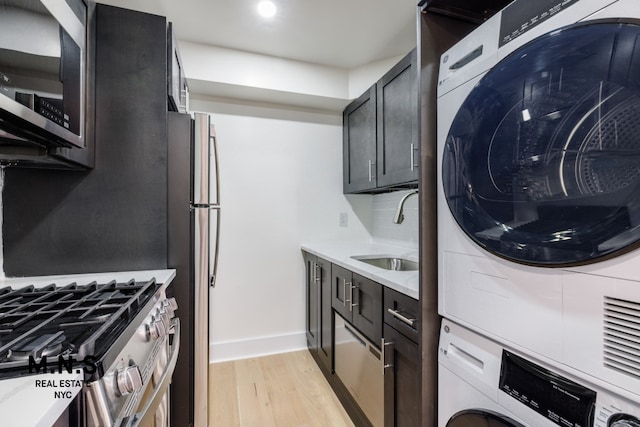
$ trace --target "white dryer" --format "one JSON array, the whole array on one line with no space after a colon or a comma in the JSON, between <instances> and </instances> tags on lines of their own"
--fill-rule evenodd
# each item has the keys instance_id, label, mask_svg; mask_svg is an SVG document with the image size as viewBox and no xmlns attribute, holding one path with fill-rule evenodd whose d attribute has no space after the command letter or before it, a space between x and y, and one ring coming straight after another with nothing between
<instances>
[{"instance_id":1,"label":"white dryer","mask_svg":"<svg viewBox=\"0 0 640 427\"><path fill-rule=\"evenodd\" d=\"M439 314L559 368L581 371L594 383L617 386L630 398L640 402L640 0L516 0L450 49L441 58L438 91L438 259Z\"/></svg>"},{"instance_id":2,"label":"white dryer","mask_svg":"<svg viewBox=\"0 0 640 427\"><path fill-rule=\"evenodd\" d=\"M506 346L500 344L445 319L441 327L438 359L439 365L438 393L439 397L438 414L438 427L558 427L640 427L640 403L628 400L588 382L584 379L556 369Z\"/></svg>"}]
</instances>

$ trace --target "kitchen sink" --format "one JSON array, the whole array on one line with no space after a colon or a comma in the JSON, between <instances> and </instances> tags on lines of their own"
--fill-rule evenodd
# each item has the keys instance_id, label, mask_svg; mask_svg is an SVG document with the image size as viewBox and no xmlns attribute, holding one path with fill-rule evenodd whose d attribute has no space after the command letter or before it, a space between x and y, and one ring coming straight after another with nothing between
<instances>
[{"instance_id":1,"label":"kitchen sink","mask_svg":"<svg viewBox=\"0 0 640 427\"><path fill-rule=\"evenodd\" d=\"M397 257L387 257L365 256L352 256L351 258L374 266L382 269L398 271L413 271L418 270L419 266L418 262L413 261Z\"/></svg>"}]
</instances>

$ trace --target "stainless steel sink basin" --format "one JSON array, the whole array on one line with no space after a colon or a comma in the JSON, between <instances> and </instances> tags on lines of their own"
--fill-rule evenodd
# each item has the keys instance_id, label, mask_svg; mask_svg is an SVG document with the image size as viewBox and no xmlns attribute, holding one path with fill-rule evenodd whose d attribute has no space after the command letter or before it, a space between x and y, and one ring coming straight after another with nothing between
<instances>
[{"instance_id":1,"label":"stainless steel sink basin","mask_svg":"<svg viewBox=\"0 0 640 427\"><path fill-rule=\"evenodd\" d=\"M413 271L418 270L419 266L418 262L408 260L403 258L391 257L360 256L352 256L353 259L369 264L382 269L398 271Z\"/></svg>"}]
</instances>

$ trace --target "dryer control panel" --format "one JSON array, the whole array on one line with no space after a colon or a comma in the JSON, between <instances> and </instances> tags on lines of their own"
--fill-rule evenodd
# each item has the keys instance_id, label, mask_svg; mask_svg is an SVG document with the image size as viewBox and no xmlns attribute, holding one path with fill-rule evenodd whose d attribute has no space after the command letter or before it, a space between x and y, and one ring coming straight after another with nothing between
<instances>
[{"instance_id":1,"label":"dryer control panel","mask_svg":"<svg viewBox=\"0 0 640 427\"><path fill-rule=\"evenodd\" d=\"M502 391L560 426L571 427L582 427L593 426L593 422L596 402L596 392L575 382L537 365L506 350L502 351L502 367L500 376L499 387Z\"/></svg>"}]
</instances>

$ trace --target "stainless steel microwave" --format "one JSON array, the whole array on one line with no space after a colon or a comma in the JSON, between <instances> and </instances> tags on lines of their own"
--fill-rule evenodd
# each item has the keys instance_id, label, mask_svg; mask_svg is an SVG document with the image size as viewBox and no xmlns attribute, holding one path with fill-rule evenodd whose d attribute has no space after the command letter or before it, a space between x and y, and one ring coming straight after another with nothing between
<instances>
[{"instance_id":1,"label":"stainless steel microwave","mask_svg":"<svg viewBox=\"0 0 640 427\"><path fill-rule=\"evenodd\" d=\"M0 0L0 159L6 159L6 153L20 153L22 149L32 148L47 149L62 147L73 148L85 148L86 69L87 21L87 5L85 0Z\"/></svg>"}]
</instances>

